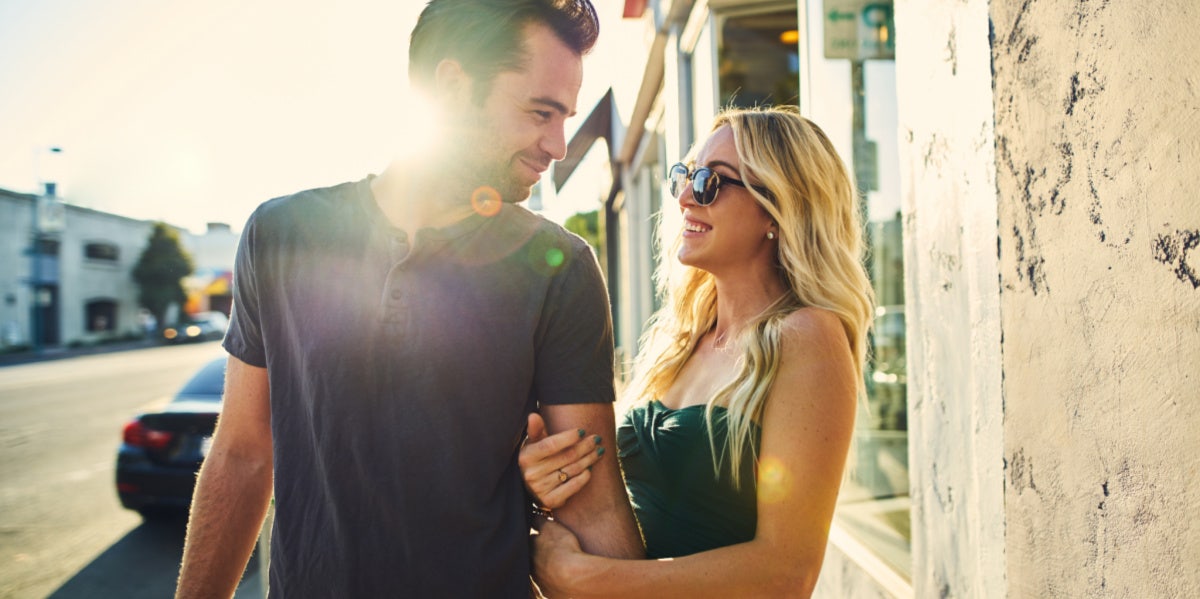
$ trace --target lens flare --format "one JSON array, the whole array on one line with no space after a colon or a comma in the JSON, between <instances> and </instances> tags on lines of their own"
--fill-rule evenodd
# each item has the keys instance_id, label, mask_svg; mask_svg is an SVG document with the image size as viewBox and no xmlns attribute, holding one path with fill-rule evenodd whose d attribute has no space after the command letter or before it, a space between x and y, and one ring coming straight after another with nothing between
<instances>
[{"instance_id":1,"label":"lens flare","mask_svg":"<svg viewBox=\"0 0 1200 599\"><path fill-rule=\"evenodd\" d=\"M570 258L567 252L570 248L561 245L561 241L556 239L553 235L543 233L537 235L530 239L523 251L525 259L534 270L546 276L554 276L563 270Z\"/></svg>"},{"instance_id":2,"label":"lens flare","mask_svg":"<svg viewBox=\"0 0 1200 599\"><path fill-rule=\"evenodd\" d=\"M502 202L500 195L494 188L487 186L483 186L476 189L471 196L471 205L475 212L483 216L488 217L495 216L501 210Z\"/></svg>"},{"instance_id":3,"label":"lens flare","mask_svg":"<svg viewBox=\"0 0 1200 599\"><path fill-rule=\"evenodd\" d=\"M779 459L769 456L764 456L760 461L758 479L758 493L759 499L766 503L778 503L785 498L791 485L791 475Z\"/></svg>"}]
</instances>

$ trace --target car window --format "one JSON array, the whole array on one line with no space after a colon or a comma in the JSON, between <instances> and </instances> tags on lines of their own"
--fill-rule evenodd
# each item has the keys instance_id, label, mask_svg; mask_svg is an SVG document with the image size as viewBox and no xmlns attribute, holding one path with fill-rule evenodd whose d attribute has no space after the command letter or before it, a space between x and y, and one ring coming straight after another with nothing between
<instances>
[{"instance_id":1,"label":"car window","mask_svg":"<svg viewBox=\"0 0 1200 599\"><path fill-rule=\"evenodd\" d=\"M181 390L179 394L192 396L197 395L213 395L215 399L219 399L223 391L226 358L219 358L207 364L188 381Z\"/></svg>"}]
</instances>

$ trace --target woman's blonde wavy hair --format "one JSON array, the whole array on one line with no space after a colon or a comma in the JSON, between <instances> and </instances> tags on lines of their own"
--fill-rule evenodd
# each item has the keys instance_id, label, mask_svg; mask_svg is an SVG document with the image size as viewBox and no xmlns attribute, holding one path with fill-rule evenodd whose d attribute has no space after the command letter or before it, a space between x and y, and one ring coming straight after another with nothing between
<instances>
[{"instance_id":1,"label":"woman's blonde wavy hair","mask_svg":"<svg viewBox=\"0 0 1200 599\"><path fill-rule=\"evenodd\" d=\"M725 125L731 128L740 165L739 178L768 189L769 196L747 188L778 226L777 269L786 292L737 333L730 345L740 350L740 370L736 377L707 401L706 420L711 432L715 407L725 407L728 435L721 452L713 442L714 467L719 470L723 457L750 451L757 463L756 428L778 371L784 319L800 308L817 307L833 312L840 319L855 360L858 396L864 397L863 369L867 358L867 334L873 315L874 295L863 265L864 247L858 195L844 165L824 132L792 107L726 109L716 116L710 135ZM628 395L634 402L661 399L673 384L703 336L716 326L718 299L713 275L701 269L678 265L674 259L664 259L655 277L664 301L643 336ZM730 459L734 483L739 485L739 459ZM677 234L670 250L673 257L678 251L682 237ZM690 160L701 144L689 151Z\"/></svg>"}]
</instances>

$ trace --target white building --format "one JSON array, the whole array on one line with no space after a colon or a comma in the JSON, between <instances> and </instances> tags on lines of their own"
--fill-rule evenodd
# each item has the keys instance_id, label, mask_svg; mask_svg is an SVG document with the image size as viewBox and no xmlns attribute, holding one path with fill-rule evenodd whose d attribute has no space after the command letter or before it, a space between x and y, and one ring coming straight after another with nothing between
<instances>
[{"instance_id":1,"label":"white building","mask_svg":"<svg viewBox=\"0 0 1200 599\"><path fill-rule=\"evenodd\" d=\"M718 106L793 102L829 134L864 192L872 249L871 273L880 301L869 384L871 409L858 434L856 479L844 488L817 593L820 597L1200 597L1200 389L1194 372L1200 352L1200 204L1191 192L1200 155L1200 36L1200 6L1190 0L1143 3L1083 3L1072 0L919 0L892 5L888 0L625 0L625 16L645 24L643 62L618 81L581 126L553 177L560 189L595 142L607 151L613 187L600 191L607 237L606 262L620 351L630 355L655 301L650 275L657 261L653 215L663 209L667 231L677 225L678 211L664 188L664 170L705 133Z\"/></svg>"},{"instance_id":2,"label":"white building","mask_svg":"<svg viewBox=\"0 0 1200 599\"><path fill-rule=\"evenodd\" d=\"M49 195L20 194L0 188L0 302L0 348L40 348L99 343L116 339L141 337L145 332L145 317L137 301L138 289L130 274L147 243L153 223L72 205ZM178 228L183 248L192 254L197 269L189 287L202 292L231 271L238 238L226 225L212 223L205 235L194 235ZM228 310L227 287L214 298L198 295L200 307Z\"/></svg>"}]
</instances>

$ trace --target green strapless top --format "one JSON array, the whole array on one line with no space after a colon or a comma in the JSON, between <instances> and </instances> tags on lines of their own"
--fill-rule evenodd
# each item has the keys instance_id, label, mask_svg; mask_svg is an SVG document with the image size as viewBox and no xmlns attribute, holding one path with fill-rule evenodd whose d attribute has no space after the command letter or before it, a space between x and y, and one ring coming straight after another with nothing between
<instances>
[{"instance_id":1,"label":"green strapless top","mask_svg":"<svg viewBox=\"0 0 1200 599\"><path fill-rule=\"evenodd\" d=\"M625 415L617 433L618 451L631 501L645 538L648 558L678 557L752 540L756 529L756 470L753 458L748 452L743 456L740 469L741 486L733 486L728 457L723 461L719 473L715 471L703 406L693 406L674 410L655 401L633 407ZM714 430L718 452L725 451L725 410L718 407L714 415ZM757 449L760 434L756 426L754 440Z\"/></svg>"}]
</instances>

